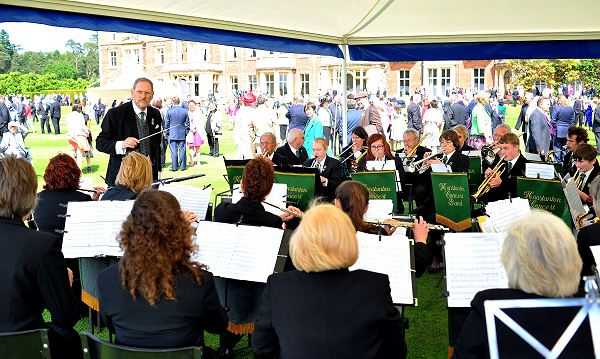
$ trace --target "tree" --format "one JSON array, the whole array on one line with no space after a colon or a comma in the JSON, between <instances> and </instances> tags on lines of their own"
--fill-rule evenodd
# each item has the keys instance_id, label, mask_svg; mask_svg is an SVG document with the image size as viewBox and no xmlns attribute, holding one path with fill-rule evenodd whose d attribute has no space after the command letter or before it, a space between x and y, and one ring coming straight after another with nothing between
<instances>
[{"instance_id":1,"label":"tree","mask_svg":"<svg viewBox=\"0 0 600 359\"><path fill-rule=\"evenodd\" d=\"M83 63L84 63L84 72L81 76L87 79L91 80L99 77L99 64L98 41L98 35L99 34L95 33L90 37L90 41L86 42L83 44L85 55Z\"/></svg>"},{"instance_id":2,"label":"tree","mask_svg":"<svg viewBox=\"0 0 600 359\"><path fill-rule=\"evenodd\" d=\"M69 49L70 49L72 54L73 54L73 60L75 68L79 73L79 64L82 59L84 55L84 47L79 43L71 39L70 39L66 42L65 46Z\"/></svg>"},{"instance_id":3,"label":"tree","mask_svg":"<svg viewBox=\"0 0 600 359\"><path fill-rule=\"evenodd\" d=\"M582 80L584 81L586 85L593 85L600 86L600 59L584 59L579 61L578 68L579 72L580 70Z\"/></svg>"},{"instance_id":4,"label":"tree","mask_svg":"<svg viewBox=\"0 0 600 359\"><path fill-rule=\"evenodd\" d=\"M6 73L10 68L11 62L17 51L17 46L11 43L8 32L4 29L0 29L0 73Z\"/></svg>"},{"instance_id":5,"label":"tree","mask_svg":"<svg viewBox=\"0 0 600 359\"><path fill-rule=\"evenodd\" d=\"M537 81L542 81L554 86L555 84L554 78L556 70L551 61L547 60L508 60L507 64L512 73L511 82L512 86L520 85L526 88L531 88L531 86L535 85Z\"/></svg>"},{"instance_id":6,"label":"tree","mask_svg":"<svg viewBox=\"0 0 600 359\"><path fill-rule=\"evenodd\" d=\"M73 79L77 78L77 71L75 67L70 63L66 61L59 61L47 64L43 69L43 74L55 74L58 79Z\"/></svg>"},{"instance_id":7,"label":"tree","mask_svg":"<svg viewBox=\"0 0 600 359\"><path fill-rule=\"evenodd\" d=\"M555 70L555 77L554 79L556 84L568 84L573 83L580 80L581 74L578 67L578 60L570 59L560 59L553 61L553 65Z\"/></svg>"}]
</instances>

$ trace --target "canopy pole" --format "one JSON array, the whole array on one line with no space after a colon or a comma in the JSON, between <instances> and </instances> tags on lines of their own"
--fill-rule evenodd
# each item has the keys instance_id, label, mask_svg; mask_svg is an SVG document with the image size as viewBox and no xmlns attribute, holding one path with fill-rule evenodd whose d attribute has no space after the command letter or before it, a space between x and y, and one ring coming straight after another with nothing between
<instances>
[{"instance_id":1,"label":"canopy pole","mask_svg":"<svg viewBox=\"0 0 600 359\"><path fill-rule=\"evenodd\" d=\"M348 53L347 40L345 37L343 43L341 46L343 55L342 66L341 82L342 86L342 123L342 130L340 135L342 136L342 148L340 151L347 146L347 127L348 129L347 120L347 83L347 67Z\"/></svg>"}]
</instances>

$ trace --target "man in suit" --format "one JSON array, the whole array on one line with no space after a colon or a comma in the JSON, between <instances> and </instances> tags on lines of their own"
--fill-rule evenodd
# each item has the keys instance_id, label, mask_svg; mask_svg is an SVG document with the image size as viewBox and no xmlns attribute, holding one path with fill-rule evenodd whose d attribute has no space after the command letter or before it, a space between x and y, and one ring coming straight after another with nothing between
<instances>
[{"instance_id":1,"label":"man in suit","mask_svg":"<svg viewBox=\"0 0 600 359\"><path fill-rule=\"evenodd\" d=\"M273 163L275 152L277 145L277 139L274 133L269 132L265 132L261 137L260 135L259 144L260 152L259 156L269 160L272 164Z\"/></svg>"},{"instance_id":2,"label":"man in suit","mask_svg":"<svg viewBox=\"0 0 600 359\"><path fill-rule=\"evenodd\" d=\"M441 159L436 158L428 161L431 164L444 164L450 166L453 172L468 172L469 166L469 159L459 151L461 147L457 132L453 130L445 130L440 137L440 145L443 154Z\"/></svg>"},{"instance_id":3,"label":"man in suit","mask_svg":"<svg viewBox=\"0 0 600 359\"><path fill-rule=\"evenodd\" d=\"M517 189L517 177L523 177L525 174L525 169L527 161L524 156L520 153L520 147L519 138L514 133L507 133L501 137L498 143L500 150L499 154L500 158L504 157L505 171L500 175L496 174L489 181L490 191L481 199L483 203L505 199L511 197L516 197ZM489 168L485 171L485 178L490 177L493 169Z\"/></svg>"},{"instance_id":4,"label":"man in suit","mask_svg":"<svg viewBox=\"0 0 600 359\"><path fill-rule=\"evenodd\" d=\"M173 107L167 111L165 126L168 137L170 151L171 153L172 164L171 171L176 171L180 169L185 172L186 168L186 136L189 131L190 123L188 111L180 106L180 99L177 97L173 97Z\"/></svg>"},{"instance_id":5,"label":"man in suit","mask_svg":"<svg viewBox=\"0 0 600 359\"><path fill-rule=\"evenodd\" d=\"M410 103L407 108L408 128L410 129L412 128L420 131L422 127L422 123L421 110L419 104L421 100L421 96L418 94L414 94L411 98Z\"/></svg>"},{"instance_id":6,"label":"man in suit","mask_svg":"<svg viewBox=\"0 0 600 359\"><path fill-rule=\"evenodd\" d=\"M54 130L54 134L56 135L60 134L60 130L61 108L61 103L59 99L59 97L53 97L52 100L50 107L50 117L51 117Z\"/></svg>"},{"instance_id":7,"label":"man in suit","mask_svg":"<svg viewBox=\"0 0 600 359\"><path fill-rule=\"evenodd\" d=\"M596 105L596 109L594 110L592 122L592 129L595 136L596 142L597 152L599 156L600 154L600 106L597 102Z\"/></svg>"},{"instance_id":8,"label":"man in suit","mask_svg":"<svg viewBox=\"0 0 600 359\"><path fill-rule=\"evenodd\" d=\"M304 142L304 133L299 129L293 129L288 132L287 143L278 148L273 156L273 163L278 166L296 166L301 165L308 160L308 155L306 150L303 146Z\"/></svg>"},{"instance_id":9,"label":"man in suit","mask_svg":"<svg viewBox=\"0 0 600 359\"><path fill-rule=\"evenodd\" d=\"M566 144L568 151L563 158L562 169L562 176L566 176L568 173L571 177L574 175L577 169L575 162L573 158L573 153L580 145L588 142L588 136L587 132L584 128L576 126L570 126L567 131L567 137Z\"/></svg>"},{"instance_id":10,"label":"man in suit","mask_svg":"<svg viewBox=\"0 0 600 359\"><path fill-rule=\"evenodd\" d=\"M339 153L335 148L335 144L339 144L343 141L336 140L339 138L341 139L341 132L338 131L338 129L343 120L343 108L341 102L341 98L339 94L334 96L333 102L329 105L329 109L332 115L332 124L334 133L333 135L334 153ZM342 146L339 146L338 150L341 151Z\"/></svg>"},{"instance_id":11,"label":"man in suit","mask_svg":"<svg viewBox=\"0 0 600 359\"><path fill-rule=\"evenodd\" d=\"M10 121L10 116L9 111L7 107L4 102L4 97L0 96L0 136L6 132L8 132L8 124Z\"/></svg>"},{"instance_id":12,"label":"man in suit","mask_svg":"<svg viewBox=\"0 0 600 359\"><path fill-rule=\"evenodd\" d=\"M49 104L46 103L46 101L40 100L37 105L37 111L39 115L42 134L44 134L47 129L48 134L52 133L51 132L50 123L50 119L48 113L49 108L50 108Z\"/></svg>"},{"instance_id":13,"label":"man in suit","mask_svg":"<svg viewBox=\"0 0 600 359\"><path fill-rule=\"evenodd\" d=\"M99 124L100 120L104 114L106 108L104 104L101 101L101 99L98 99L98 103L96 104L94 104L93 108L95 116L96 123Z\"/></svg>"},{"instance_id":14,"label":"man in suit","mask_svg":"<svg viewBox=\"0 0 600 359\"><path fill-rule=\"evenodd\" d=\"M597 162L595 148L589 144L585 143L578 146L576 150L573 153L573 157L577 171L574 177L575 184L578 190L578 192L583 204L592 205L592 198L590 195L590 183L596 178L600 172L600 167Z\"/></svg>"},{"instance_id":15,"label":"man in suit","mask_svg":"<svg viewBox=\"0 0 600 359\"><path fill-rule=\"evenodd\" d=\"M527 113L531 102L533 98L532 93L526 93L524 98L524 102L522 106L515 126L515 130L518 130L522 128L523 136L523 141L526 145L527 141L528 129L528 122Z\"/></svg>"},{"instance_id":16,"label":"man in suit","mask_svg":"<svg viewBox=\"0 0 600 359\"><path fill-rule=\"evenodd\" d=\"M594 265L598 266L591 252L590 247L600 245L600 221L582 228L577 235L577 241L579 253L582 259L583 264L581 273L583 278L584 275L593 275L592 266ZM593 207L596 217L600 217L600 177L596 177L589 185L590 195L592 199Z\"/></svg>"},{"instance_id":17,"label":"man in suit","mask_svg":"<svg viewBox=\"0 0 600 359\"><path fill-rule=\"evenodd\" d=\"M466 107L462 101L462 97L457 94L453 94L450 98L450 104L451 114L449 127L453 127L459 125L466 125Z\"/></svg>"},{"instance_id":18,"label":"man in suit","mask_svg":"<svg viewBox=\"0 0 600 359\"><path fill-rule=\"evenodd\" d=\"M299 95L294 97L294 105L288 107L288 111L285 116L289 119L288 132L292 129L297 128L303 131L309 119L308 118L304 111L304 100L302 96Z\"/></svg>"},{"instance_id":19,"label":"man in suit","mask_svg":"<svg viewBox=\"0 0 600 359\"><path fill-rule=\"evenodd\" d=\"M529 136L527 144L527 152L544 155L550 150L551 140L554 134L554 130L550 122L548 115L549 104L547 99L540 97L537 102L537 107L531 114L529 118Z\"/></svg>"},{"instance_id":20,"label":"man in suit","mask_svg":"<svg viewBox=\"0 0 600 359\"><path fill-rule=\"evenodd\" d=\"M575 99L573 106L574 114L576 121L577 125L581 127L585 124L585 117L582 97L580 95L579 97Z\"/></svg>"},{"instance_id":21,"label":"man in suit","mask_svg":"<svg viewBox=\"0 0 600 359\"><path fill-rule=\"evenodd\" d=\"M357 102L352 95L348 95L347 104L348 111L347 114L347 130L345 134L343 132L343 121L338 122L337 126L339 126L337 130L340 135L339 140L339 144L340 148L344 148L343 143L343 136L346 136L346 143L351 143L352 139L352 131L356 128L360 126L361 117L362 115L361 111L356 108Z\"/></svg>"},{"instance_id":22,"label":"man in suit","mask_svg":"<svg viewBox=\"0 0 600 359\"><path fill-rule=\"evenodd\" d=\"M340 161L331 157L327 156L327 141L323 138L318 138L313 141L312 149L314 158L304 162L303 166L318 168L320 173L320 181L315 191L317 196L322 196L327 200L332 202L335 197L335 191L338 185L342 182L344 178L342 165Z\"/></svg>"},{"instance_id":23,"label":"man in suit","mask_svg":"<svg viewBox=\"0 0 600 359\"><path fill-rule=\"evenodd\" d=\"M96 150L110 155L106 176L107 185L114 186L116 177L119 170L122 158L128 151L135 150L150 157L154 181L158 179L158 172L161 168L160 157L161 152L160 147L161 137L157 135L139 141L143 138L161 131L161 116L159 111L149 105L154 94L152 82L146 78L137 78L131 91L132 100L109 110L102 121L101 131L96 140Z\"/></svg>"},{"instance_id":24,"label":"man in suit","mask_svg":"<svg viewBox=\"0 0 600 359\"><path fill-rule=\"evenodd\" d=\"M381 119L379 112L369 99L367 92L359 92L355 97L356 100L360 101L364 109L361 115L361 120L360 125L367 130L369 128L371 128L367 126L374 126L374 131L371 132L367 131L369 134L378 133L383 133L383 129Z\"/></svg>"}]
</instances>

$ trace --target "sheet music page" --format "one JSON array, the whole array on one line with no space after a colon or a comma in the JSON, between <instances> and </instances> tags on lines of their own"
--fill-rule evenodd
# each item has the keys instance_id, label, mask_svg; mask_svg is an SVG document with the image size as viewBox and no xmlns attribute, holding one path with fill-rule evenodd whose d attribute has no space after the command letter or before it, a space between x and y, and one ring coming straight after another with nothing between
<instances>
[{"instance_id":1,"label":"sheet music page","mask_svg":"<svg viewBox=\"0 0 600 359\"><path fill-rule=\"evenodd\" d=\"M432 162L431 167L432 172L437 173L451 173L452 171L451 167L448 165L441 163L439 164L433 163Z\"/></svg>"},{"instance_id":2,"label":"sheet music page","mask_svg":"<svg viewBox=\"0 0 600 359\"><path fill-rule=\"evenodd\" d=\"M364 214L363 219L367 221L383 220L391 217L390 216L393 211L393 201L390 199L385 199L381 200L369 200L368 211Z\"/></svg>"},{"instance_id":3,"label":"sheet music page","mask_svg":"<svg viewBox=\"0 0 600 359\"><path fill-rule=\"evenodd\" d=\"M388 275L390 281L392 301L396 304L413 304L415 296L413 291L412 272L410 265L410 260L411 250L408 238L405 236L400 237L396 236L392 237L382 236L380 242L378 235L357 232L357 237L359 248L359 256L357 262L349 270L363 269Z\"/></svg>"},{"instance_id":4,"label":"sheet music page","mask_svg":"<svg viewBox=\"0 0 600 359\"><path fill-rule=\"evenodd\" d=\"M495 226L494 228L493 222L489 220L489 217L485 216L481 216L477 217L477 220L482 233L495 233L497 232Z\"/></svg>"},{"instance_id":5,"label":"sheet music page","mask_svg":"<svg viewBox=\"0 0 600 359\"><path fill-rule=\"evenodd\" d=\"M271 191L265 199L265 201L274 205L278 206L282 208L287 208L287 184L281 183L274 183ZM233 186L232 203L237 203L243 196L239 184L236 184ZM270 206L266 204L262 204L265 210L269 212L278 216L282 214L282 211L274 207Z\"/></svg>"},{"instance_id":6,"label":"sheet music page","mask_svg":"<svg viewBox=\"0 0 600 359\"><path fill-rule=\"evenodd\" d=\"M76 258L102 256L121 256L123 252L120 247L118 237L122 224L130 213L133 205L133 201L92 201L88 202L68 202L67 213L65 224L65 231L63 240L62 251L65 258Z\"/></svg>"},{"instance_id":7,"label":"sheet music page","mask_svg":"<svg viewBox=\"0 0 600 359\"><path fill-rule=\"evenodd\" d=\"M195 242L198 246L198 251L192 255L192 259L208 266L210 271L216 276L233 279L265 283L267 279L274 271L276 261L283 234L283 229L264 227L259 227L202 221L198 225Z\"/></svg>"},{"instance_id":8,"label":"sheet music page","mask_svg":"<svg viewBox=\"0 0 600 359\"><path fill-rule=\"evenodd\" d=\"M504 234L472 233L448 233L443 237L446 243L444 247L446 267L446 279L448 294L448 307L469 307L471 301L477 292L485 289L496 288L508 288L508 279L500 258L504 238Z\"/></svg>"},{"instance_id":9,"label":"sheet music page","mask_svg":"<svg viewBox=\"0 0 600 359\"><path fill-rule=\"evenodd\" d=\"M577 218L581 215L587 212L582 202L575 184L574 178L570 178L567 183L563 190L572 218L573 222L577 224Z\"/></svg>"},{"instance_id":10,"label":"sheet music page","mask_svg":"<svg viewBox=\"0 0 600 359\"><path fill-rule=\"evenodd\" d=\"M541 162L542 162L541 156L539 154L533 153L524 152L523 155L528 161Z\"/></svg>"},{"instance_id":11,"label":"sheet music page","mask_svg":"<svg viewBox=\"0 0 600 359\"><path fill-rule=\"evenodd\" d=\"M88 189L93 189L93 179L91 176L87 177L83 177L83 175L80 179L79 186L79 188ZM93 193L88 192L79 190L79 192L81 192L87 194L91 196Z\"/></svg>"},{"instance_id":12,"label":"sheet music page","mask_svg":"<svg viewBox=\"0 0 600 359\"><path fill-rule=\"evenodd\" d=\"M158 189L164 191L171 193L178 201L182 210L190 211L196 214L201 220L205 219L209 204L212 191L211 186L205 189L182 185L171 184L163 185L161 184Z\"/></svg>"},{"instance_id":13,"label":"sheet music page","mask_svg":"<svg viewBox=\"0 0 600 359\"><path fill-rule=\"evenodd\" d=\"M522 218L528 215L531 211L528 199L518 198L509 199L492 202L489 202L486 206L486 212L489 217L488 222L492 222L491 224L497 233L505 233L507 229L514 221Z\"/></svg>"},{"instance_id":14,"label":"sheet music page","mask_svg":"<svg viewBox=\"0 0 600 359\"><path fill-rule=\"evenodd\" d=\"M470 157L481 157L481 151L479 150L472 150L470 151L462 151L463 154Z\"/></svg>"},{"instance_id":15,"label":"sheet music page","mask_svg":"<svg viewBox=\"0 0 600 359\"><path fill-rule=\"evenodd\" d=\"M525 177L532 178L538 178L539 173L539 178L546 179L554 179L554 168L552 165L540 163L534 163L530 162L526 164Z\"/></svg>"},{"instance_id":16,"label":"sheet music page","mask_svg":"<svg viewBox=\"0 0 600 359\"><path fill-rule=\"evenodd\" d=\"M597 266L600 265L600 245L595 245L597 246L590 246L591 251L595 262Z\"/></svg>"}]
</instances>

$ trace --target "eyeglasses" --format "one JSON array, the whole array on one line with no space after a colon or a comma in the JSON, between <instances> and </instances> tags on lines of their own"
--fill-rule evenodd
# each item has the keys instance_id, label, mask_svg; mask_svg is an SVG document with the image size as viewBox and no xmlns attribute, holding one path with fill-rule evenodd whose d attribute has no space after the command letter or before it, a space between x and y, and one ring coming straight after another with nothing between
<instances>
[{"instance_id":1,"label":"eyeglasses","mask_svg":"<svg viewBox=\"0 0 600 359\"><path fill-rule=\"evenodd\" d=\"M369 147L373 150L380 149L384 147L384 145L372 145Z\"/></svg>"}]
</instances>

